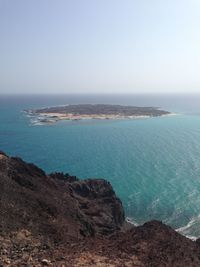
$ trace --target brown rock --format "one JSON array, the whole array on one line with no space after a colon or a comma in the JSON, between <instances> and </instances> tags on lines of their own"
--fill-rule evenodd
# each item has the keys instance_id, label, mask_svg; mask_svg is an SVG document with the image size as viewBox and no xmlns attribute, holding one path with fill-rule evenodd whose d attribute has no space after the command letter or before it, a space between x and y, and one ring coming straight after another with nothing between
<instances>
[{"instance_id":1,"label":"brown rock","mask_svg":"<svg viewBox=\"0 0 200 267\"><path fill-rule=\"evenodd\" d=\"M49 176L36 166L32 164L28 164L18 158L10 158L0 151L0 260L2 265L18 267L27 266L56 266L77 267L81 266L118 267L128 266L133 267L200 267L200 251L199 240L194 242L181 235L168 226L158 221L152 221L138 227L124 227L124 212L121 201L117 198L109 182L102 179L90 179L86 180L66 179L65 175L59 173Z\"/></svg>"},{"instance_id":2,"label":"brown rock","mask_svg":"<svg viewBox=\"0 0 200 267\"><path fill-rule=\"evenodd\" d=\"M49 266L51 263L52 262L46 259L44 259L40 262L45 266Z\"/></svg>"}]
</instances>

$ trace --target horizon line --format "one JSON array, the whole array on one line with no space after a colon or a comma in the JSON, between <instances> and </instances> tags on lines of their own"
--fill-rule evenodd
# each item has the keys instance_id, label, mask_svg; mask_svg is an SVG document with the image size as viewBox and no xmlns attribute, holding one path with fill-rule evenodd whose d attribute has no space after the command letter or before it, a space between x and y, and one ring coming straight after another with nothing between
<instances>
[{"instance_id":1,"label":"horizon line","mask_svg":"<svg viewBox=\"0 0 200 267\"><path fill-rule=\"evenodd\" d=\"M8 93L10 92L4 93L5 92L1 93L0 91L0 95L3 96L9 96L14 95L12 96L23 95L34 95L32 96L39 95L185 95L196 94L200 95L200 92L115 92L117 93L111 92L103 92L105 93L97 92L96 93L90 92L71 92L65 93L57 92L59 93L53 92L38 93L40 92L33 93L35 92L27 93L20 92L16 93Z\"/></svg>"}]
</instances>

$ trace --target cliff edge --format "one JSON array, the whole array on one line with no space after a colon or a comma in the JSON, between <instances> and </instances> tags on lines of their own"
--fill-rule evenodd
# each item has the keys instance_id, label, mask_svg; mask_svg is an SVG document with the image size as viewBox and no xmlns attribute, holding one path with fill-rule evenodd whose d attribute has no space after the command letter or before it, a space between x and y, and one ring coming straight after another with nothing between
<instances>
[{"instance_id":1,"label":"cliff edge","mask_svg":"<svg viewBox=\"0 0 200 267\"><path fill-rule=\"evenodd\" d=\"M0 266L68 266L109 266L127 266L156 267L166 266L171 267L200 266L200 247L199 242L194 242L177 233L171 228L157 221L152 221L138 227L127 227L122 204L114 192L110 183L103 179L94 179L80 180L76 177L61 173L53 173L48 175L42 170L33 164L27 163L16 157L10 157L0 151Z\"/></svg>"}]
</instances>

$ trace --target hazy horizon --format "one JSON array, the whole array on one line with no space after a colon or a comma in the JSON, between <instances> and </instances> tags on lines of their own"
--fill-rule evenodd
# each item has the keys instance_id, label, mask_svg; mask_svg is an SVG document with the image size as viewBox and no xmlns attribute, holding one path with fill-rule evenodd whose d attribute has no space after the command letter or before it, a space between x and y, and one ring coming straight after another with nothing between
<instances>
[{"instance_id":1,"label":"hazy horizon","mask_svg":"<svg viewBox=\"0 0 200 267\"><path fill-rule=\"evenodd\" d=\"M163 1L155 0L151 1L145 0L138 1L134 0L105 0L97 1L87 0L83 1L79 0L70 1L60 0L28 1L0 0L0 34L1 38L0 47L0 94L102 94L127 94L188 93L200 93L200 77L199 73L200 57L200 35L199 31L200 25L200 2L196 0L186 1L187 0Z\"/></svg>"},{"instance_id":2,"label":"hazy horizon","mask_svg":"<svg viewBox=\"0 0 200 267\"><path fill-rule=\"evenodd\" d=\"M67 95L91 95L110 95L108 96L117 95L128 95L132 96L137 95L146 95L159 96L170 95L170 96L174 95L178 96L185 95L200 95L200 91L198 92L192 91L194 92L180 92L182 91L174 92L165 91L155 92L154 91L148 92L105 92L57 92L59 93L54 92L50 92L46 91L42 92L30 92L26 91L28 92L0 92L0 95L3 96L12 96L12 95L16 96L25 95L29 96L33 95L37 96L48 95Z\"/></svg>"}]
</instances>

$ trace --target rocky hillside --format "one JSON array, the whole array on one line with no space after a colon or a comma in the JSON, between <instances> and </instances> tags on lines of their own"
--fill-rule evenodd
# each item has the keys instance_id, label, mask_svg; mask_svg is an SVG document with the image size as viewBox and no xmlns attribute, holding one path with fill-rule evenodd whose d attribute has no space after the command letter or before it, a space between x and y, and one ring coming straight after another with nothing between
<instances>
[{"instance_id":1,"label":"rocky hillside","mask_svg":"<svg viewBox=\"0 0 200 267\"><path fill-rule=\"evenodd\" d=\"M10 157L0 151L0 266L63 266L78 266L112 266L165 267L181 267L200 266L200 247L199 242L194 242L182 236L169 227L157 221L150 222L138 227L131 227L125 222L122 204L115 194L110 183L102 179L77 180L77 177L61 173L53 173L49 175L33 164L25 163L22 159Z\"/></svg>"}]
</instances>

